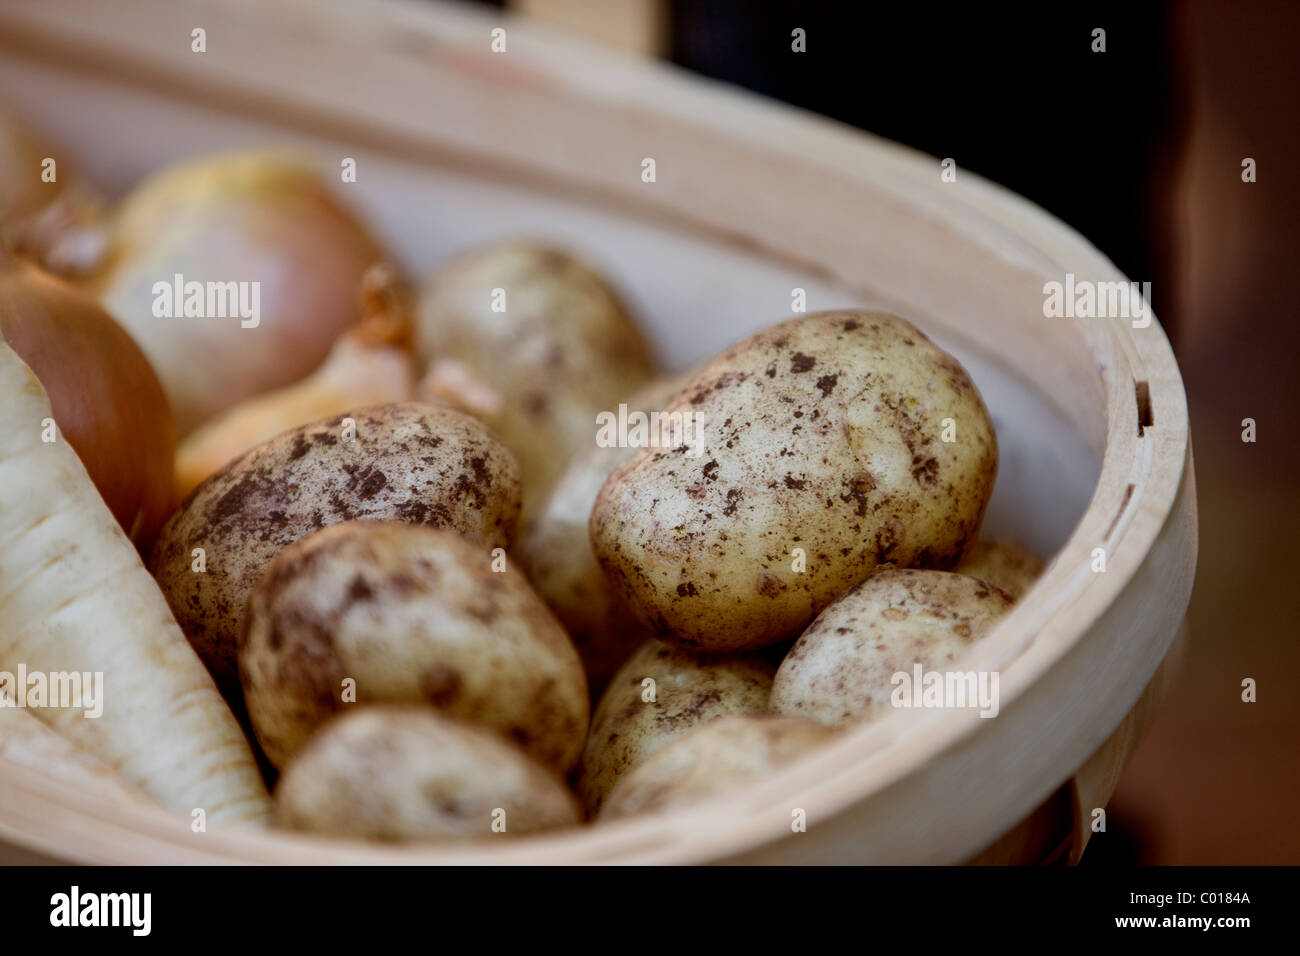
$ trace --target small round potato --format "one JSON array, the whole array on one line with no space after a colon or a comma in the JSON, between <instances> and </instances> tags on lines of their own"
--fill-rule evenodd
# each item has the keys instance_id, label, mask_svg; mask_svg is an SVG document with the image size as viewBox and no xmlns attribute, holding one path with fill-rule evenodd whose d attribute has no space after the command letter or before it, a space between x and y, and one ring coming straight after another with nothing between
<instances>
[{"instance_id":1,"label":"small round potato","mask_svg":"<svg viewBox=\"0 0 1300 956\"><path fill-rule=\"evenodd\" d=\"M1012 599L994 586L965 575L942 571L894 570L873 575L826 609L799 638L778 669L769 703L772 711L809 718L833 727L876 719L891 710L892 677L899 672L911 675L917 663L926 671L941 670L958 658L969 646L987 634L1012 605Z\"/></svg>"},{"instance_id":2,"label":"small round potato","mask_svg":"<svg viewBox=\"0 0 1300 956\"><path fill-rule=\"evenodd\" d=\"M361 707L324 725L286 767L273 796L273 821L283 828L331 835L391 841L446 841L516 835L579 824L577 803L561 781L507 741L481 729L446 718L424 707Z\"/></svg>"},{"instance_id":3,"label":"small round potato","mask_svg":"<svg viewBox=\"0 0 1300 956\"><path fill-rule=\"evenodd\" d=\"M505 555L448 530L390 522L354 521L328 527L282 550L253 591L239 648L239 668L251 722L268 760L281 767L319 725L335 713L359 703L425 703L448 716L474 723L513 739L533 758L561 773L569 771L580 754L588 727L589 702L580 660L570 640L519 571L508 566Z\"/></svg>"},{"instance_id":4,"label":"small round potato","mask_svg":"<svg viewBox=\"0 0 1300 956\"><path fill-rule=\"evenodd\" d=\"M977 542L970 548L955 569L959 573L975 577L994 585L1016 600L1022 597L1032 586L1044 569L1043 562L1034 555L1010 542L998 539L985 539Z\"/></svg>"},{"instance_id":5,"label":"small round potato","mask_svg":"<svg viewBox=\"0 0 1300 956\"><path fill-rule=\"evenodd\" d=\"M619 779L678 734L721 715L765 711L776 667L759 657L740 655L701 657L652 639L644 644L615 675L596 709L580 768L576 788L589 813L594 815Z\"/></svg>"},{"instance_id":6,"label":"small round potato","mask_svg":"<svg viewBox=\"0 0 1300 956\"><path fill-rule=\"evenodd\" d=\"M518 458L521 468L525 527L573 454L591 444L597 412L610 409L654 375L654 362L642 334L613 290L591 268L569 254L540 245L514 241L464 255L436 271L420 294L416 333L417 357L428 369L424 384L426 394L472 412L491 426Z\"/></svg>"},{"instance_id":7,"label":"small round potato","mask_svg":"<svg viewBox=\"0 0 1300 956\"><path fill-rule=\"evenodd\" d=\"M610 794L601 813L602 820L661 810L698 801L746 783L759 781L835 737L835 730L801 718L766 714L722 716L679 736L625 776Z\"/></svg>"},{"instance_id":8,"label":"small round potato","mask_svg":"<svg viewBox=\"0 0 1300 956\"><path fill-rule=\"evenodd\" d=\"M608 475L620 464L637 453L638 447L601 446L594 443L576 455L555 485L521 540L518 556L536 590L556 614L572 638L582 658L592 692L597 694L627 657L649 637L649 631L627 608L618 591L610 586L593 553L588 528L592 506ZM628 410L648 413L660 410L687 381L687 375L677 375L653 382L627 400Z\"/></svg>"},{"instance_id":9,"label":"small round potato","mask_svg":"<svg viewBox=\"0 0 1300 956\"><path fill-rule=\"evenodd\" d=\"M753 336L704 366L666 409L703 416L704 453L692 458L687 449L645 450L613 471L597 498L589 525L597 558L632 608L661 638L702 651L723 652L756 648L795 634L835 597L884 566L952 567L977 532L993 486L997 462L996 436L981 398L963 367L907 322L881 312L846 311L817 314L785 322Z\"/></svg>"},{"instance_id":10,"label":"small round potato","mask_svg":"<svg viewBox=\"0 0 1300 956\"><path fill-rule=\"evenodd\" d=\"M327 525L354 519L394 520L449 528L493 546L509 547L517 519L520 496L518 466L510 452L477 420L453 409L430 404L404 403L367 408L287 431L240 456L195 489L163 529L152 553L151 568L182 628L227 697L237 701L236 643L251 590L274 556L286 546Z\"/></svg>"}]
</instances>

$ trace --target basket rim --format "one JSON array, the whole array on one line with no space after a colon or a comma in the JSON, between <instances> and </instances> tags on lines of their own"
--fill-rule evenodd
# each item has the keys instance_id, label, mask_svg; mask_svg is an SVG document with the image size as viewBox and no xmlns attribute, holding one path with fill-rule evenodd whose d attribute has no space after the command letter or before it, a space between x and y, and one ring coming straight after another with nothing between
<instances>
[{"instance_id":1,"label":"basket rim","mask_svg":"<svg viewBox=\"0 0 1300 956\"><path fill-rule=\"evenodd\" d=\"M774 839L753 820L785 813L792 800L816 803L827 817L899 783L937 755L951 751L981 732L983 723L969 713L895 715L855 729L747 791L739 813L733 791L674 812L512 840L507 846L466 845L390 847L235 827L196 835L177 825L181 818L160 808L109 806L0 760L0 795L45 801L48 814L0 814L0 834L41 851L66 852L66 835L79 835L87 857L105 863L145 857L193 862L409 863L687 862L736 856ZM613 54L505 17L515 44L529 49L528 78L551 96L572 98L586 111L655 116L674 129L710 137L741 154L764 149L808 176L838 176L962 237L1003 262L1029 269L1084 273L1106 281L1129 281L1077 232L1014 193L964 170L959 202L941 188L932 158L857 130L659 65ZM1074 330L1099 363L1107 436L1097 485L1083 517L1038 583L986 639L972 649L969 665L1001 670L1002 710L1007 711L1082 640L1151 553L1190 474L1190 437L1185 394L1171 346L1155 318L1138 336L1124 321L1096 321ZM89 0L76 0L54 12L0 0L0 54L70 61L79 71L114 72L140 84L166 78L179 90L229 104L231 93L174 61L146 36L131 36L119 16ZM400 23L453 47L441 69L462 70L469 61L455 46L503 17L389 2L365 6L385 24ZM728 236L672 204L641 208L629 195L609 195L610 201L643 215L670 219L680 228L743 244L772 262L790 262L792 251L743 232ZM1132 383L1146 381L1159 424L1140 440ZM430 129L397 131L453 156L486 148L483 143L443 141ZM273 15L250 6L229 13L273 37L290 29ZM548 186L572 189L544 154L526 171ZM1093 574L1082 560L1100 541L1108 545L1108 574ZM280 93L283 100L301 100L306 117L319 116L321 100L295 88ZM164 23L173 15L164 0L134 0ZM322 4L336 25L351 20L340 0ZM360 123L357 104L344 104L343 120ZM510 155L508 170L528 168L528 156ZM576 70L576 48L594 69ZM592 183L596 195L606 195L607 184ZM796 143L798 148L774 149L773 143Z\"/></svg>"}]
</instances>

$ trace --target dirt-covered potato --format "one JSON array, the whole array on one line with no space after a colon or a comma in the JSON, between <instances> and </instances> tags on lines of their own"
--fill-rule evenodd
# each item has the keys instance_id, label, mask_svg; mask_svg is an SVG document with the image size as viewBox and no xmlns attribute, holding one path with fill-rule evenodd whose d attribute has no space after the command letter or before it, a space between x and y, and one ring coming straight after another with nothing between
<instances>
[{"instance_id":1,"label":"dirt-covered potato","mask_svg":"<svg viewBox=\"0 0 1300 956\"><path fill-rule=\"evenodd\" d=\"M838 731L801 718L768 714L723 716L696 727L672 741L623 777L608 797L600 816L602 820L661 810L698 801L746 783L760 781L834 737Z\"/></svg>"},{"instance_id":2,"label":"dirt-covered potato","mask_svg":"<svg viewBox=\"0 0 1300 956\"><path fill-rule=\"evenodd\" d=\"M987 634L1012 605L1012 599L993 585L960 573L920 570L891 570L872 576L824 610L795 643L778 670L770 698L771 711L809 718L832 727L879 718L890 710L896 672L913 676L915 664L927 671L945 671L969 646Z\"/></svg>"},{"instance_id":3,"label":"dirt-covered potato","mask_svg":"<svg viewBox=\"0 0 1300 956\"><path fill-rule=\"evenodd\" d=\"M557 777L527 757L519 748L487 731L444 717L425 707L360 707L324 725L286 767L273 796L273 820L279 826L293 830L388 841L447 841L516 835L578 824L580 816L575 800Z\"/></svg>"},{"instance_id":4,"label":"dirt-covered potato","mask_svg":"<svg viewBox=\"0 0 1300 956\"><path fill-rule=\"evenodd\" d=\"M518 466L510 452L478 420L452 409L431 404L404 403L372 407L290 430L240 456L197 487L163 529L152 553L150 567L184 631L225 694L237 697L236 646L250 592L274 556L286 546L327 525L354 519L390 519L450 528L492 546L510 547L520 501Z\"/></svg>"},{"instance_id":5,"label":"dirt-covered potato","mask_svg":"<svg viewBox=\"0 0 1300 956\"><path fill-rule=\"evenodd\" d=\"M523 518L525 526L574 453L592 444L597 413L611 409L654 375L654 363L642 334L615 292L589 267L569 254L536 244L517 242L493 246L461 257L436 271L421 292L416 329L417 356L427 371L424 394L470 411L486 421L519 458L524 488Z\"/></svg>"},{"instance_id":6,"label":"dirt-covered potato","mask_svg":"<svg viewBox=\"0 0 1300 956\"><path fill-rule=\"evenodd\" d=\"M448 530L390 522L354 521L328 527L288 547L278 554L253 590L239 647L239 669L250 719L268 760L280 767L330 715L360 703L420 703L511 738L538 761L563 774L575 764L585 739L590 714L586 682L576 650L554 617L503 554Z\"/></svg>"},{"instance_id":7,"label":"dirt-covered potato","mask_svg":"<svg viewBox=\"0 0 1300 956\"><path fill-rule=\"evenodd\" d=\"M997 539L987 539L976 542L967 552L955 569L959 573L978 578L994 585L1017 600L1027 592L1042 573L1044 568L1042 561L1034 555L1009 541Z\"/></svg>"},{"instance_id":8,"label":"dirt-covered potato","mask_svg":"<svg viewBox=\"0 0 1300 956\"><path fill-rule=\"evenodd\" d=\"M776 666L758 656L749 655L699 656L653 639L638 649L612 679L595 712L579 771L576 788L589 813L594 815L619 779L682 732L722 715L765 711Z\"/></svg>"},{"instance_id":9,"label":"dirt-covered potato","mask_svg":"<svg viewBox=\"0 0 1300 956\"><path fill-rule=\"evenodd\" d=\"M751 337L704 366L666 409L703 416L704 453L692 458L689 449L644 450L612 473L597 498L589 525L596 556L631 606L663 639L701 650L719 652L760 647L796 633L835 597L883 566L952 567L978 531L997 471L995 432L978 392L963 367L907 322L885 313L843 310L793 319Z\"/></svg>"},{"instance_id":10,"label":"dirt-covered potato","mask_svg":"<svg viewBox=\"0 0 1300 956\"><path fill-rule=\"evenodd\" d=\"M539 595L547 602L571 636L584 662L592 692L599 692L629 655L650 636L648 629L629 611L618 590L610 586L592 551L588 527L593 504L605 480L617 466L637 453L638 447L602 446L594 443L578 453L563 472L521 539L518 556ZM627 399L628 410L649 413L660 410L686 382L689 375L676 375L657 380Z\"/></svg>"}]
</instances>

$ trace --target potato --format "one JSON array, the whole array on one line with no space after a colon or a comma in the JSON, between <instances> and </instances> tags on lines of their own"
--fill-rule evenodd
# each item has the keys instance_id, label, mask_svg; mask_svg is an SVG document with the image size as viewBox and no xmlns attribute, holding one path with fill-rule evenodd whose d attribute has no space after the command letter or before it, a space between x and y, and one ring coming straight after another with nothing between
<instances>
[{"instance_id":1,"label":"potato","mask_svg":"<svg viewBox=\"0 0 1300 956\"><path fill-rule=\"evenodd\" d=\"M679 736L625 776L610 794L599 817L604 820L646 812L655 812L698 801L740 785L763 780L802 755L834 738L837 731L800 718L767 714L722 716Z\"/></svg>"},{"instance_id":2,"label":"potato","mask_svg":"<svg viewBox=\"0 0 1300 956\"><path fill-rule=\"evenodd\" d=\"M585 679L576 650L545 604L532 591L521 572L508 566L503 552L495 560L488 547L449 530L390 522L350 521L323 529L281 550L252 591L237 659L250 719L268 760L280 767L330 715L354 705L343 698L350 689L355 703L425 703L449 717L460 718L511 738L533 758L561 773L569 771L582 751L590 709Z\"/></svg>"},{"instance_id":3,"label":"potato","mask_svg":"<svg viewBox=\"0 0 1300 956\"><path fill-rule=\"evenodd\" d=\"M833 727L880 718L891 710L892 676L900 671L911 676L917 663L926 671L943 671L976 641L985 636L1013 604L1011 598L994 586L959 573L919 570L893 570L872 576L827 608L800 637L778 669L769 703L772 711L809 718Z\"/></svg>"},{"instance_id":4,"label":"potato","mask_svg":"<svg viewBox=\"0 0 1300 956\"><path fill-rule=\"evenodd\" d=\"M959 573L975 577L994 585L1016 600L1023 596L1043 572L1044 566L1041 560L1029 552L1010 542L996 539L977 541L967 552L955 569Z\"/></svg>"},{"instance_id":5,"label":"potato","mask_svg":"<svg viewBox=\"0 0 1300 956\"><path fill-rule=\"evenodd\" d=\"M996 438L984 404L965 370L907 322L883 313L842 310L793 319L751 337L703 367L665 411L701 414L705 433L704 454L692 458L686 449L644 450L611 473L593 508L590 529L597 558L632 608L660 638L704 651L725 652L760 647L796 633L835 597L883 566L952 567L979 528L997 470Z\"/></svg>"},{"instance_id":6,"label":"potato","mask_svg":"<svg viewBox=\"0 0 1300 956\"><path fill-rule=\"evenodd\" d=\"M648 630L629 610L617 590L611 587L594 556L588 529L591 510L601 486L615 467L636 454L638 447L603 447L594 443L578 453L556 483L520 542L518 556L539 595L547 602L571 636L583 660L592 692L598 693L628 656L650 636ZM675 375L652 382L627 400L629 411L659 411L688 380L688 375Z\"/></svg>"},{"instance_id":7,"label":"potato","mask_svg":"<svg viewBox=\"0 0 1300 956\"><path fill-rule=\"evenodd\" d=\"M589 813L594 814L620 778L683 731L722 715L766 710L776 666L758 657L740 655L701 657L652 639L644 644L616 674L597 707L580 766L576 789ZM654 679L654 701L644 700L646 678Z\"/></svg>"},{"instance_id":8,"label":"potato","mask_svg":"<svg viewBox=\"0 0 1300 956\"><path fill-rule=\"evenodd\" d=\"M360 707L325 724L287 766L274 793L273 820L279 826L293 830L390 841L445 841L516 835L579 824L577 802L556 776L529 759L520 749L488 732L444 717L424 707Z\"/></svg>"},{"instance_id":9,"label":"potato","mask_svg":"<svg viewBox=\"0 0 1300 956\"><path fill-rule=\"evenodd\" d=\"M237 700L236 643L251 590L278 550L322 527L351 519L391 519L450 528L493 546L510 546L517 518L520 493L518 467L510 452L478 421L453 409L418 402L373 407L290 430L240 456L196 488L162 530L151 557L151 568L183 630L227 696Z\"/></svg>"},{"instance_id":10,"label":"potato","mask_svg":"<svg viewBox=\"0 0 1300 956\"><path fill-rule=\"evenodd\" d=\"M435 272L421 292L415 336L418 359L428 365L425 394L473 412L487 422L519 459L524 489L523 512L525 526L575 452L592 445L597 412L616 409L617 403L650 379L656 367L641 333L616 294L594 271L571 255L543 246L519 242L490 247L461 257Z\"/></svg>"}]
</instances>

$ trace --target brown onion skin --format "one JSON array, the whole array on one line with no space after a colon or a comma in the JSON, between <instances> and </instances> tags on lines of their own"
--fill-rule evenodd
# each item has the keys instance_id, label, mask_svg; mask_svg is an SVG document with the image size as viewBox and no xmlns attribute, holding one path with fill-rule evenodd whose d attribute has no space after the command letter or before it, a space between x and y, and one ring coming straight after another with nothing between
<instances>
[{"instance_id":1,"label":"brown onion skin","mask_svg":"<svg viewBox=\"0 0 1300 956\"><path fill-rule=\"evenodd\" d=\"M175 429L163 388L143 352L123 329L89 297L34 265L14 259L0 250L0 335L34 371L49 395L59 431L77 453L107 505L137 548L145 554L175 505L172 474L176 442ZM42 427L40 422L14 423L14 427Z\"/></svg>"}]
</instances>

